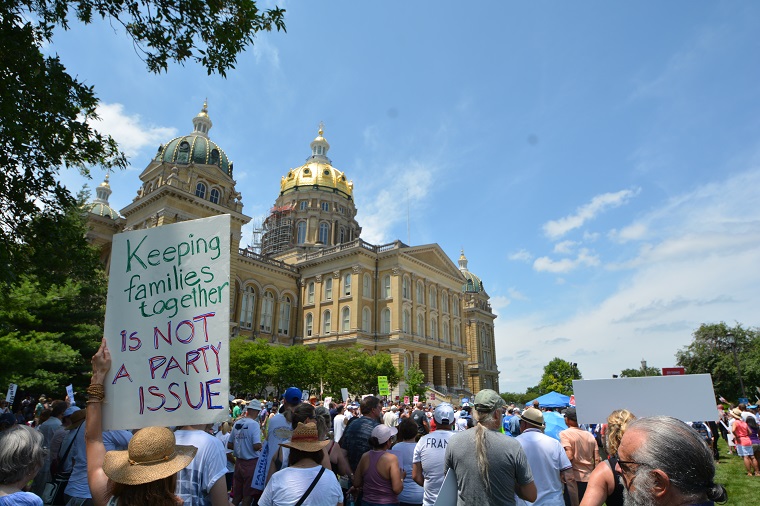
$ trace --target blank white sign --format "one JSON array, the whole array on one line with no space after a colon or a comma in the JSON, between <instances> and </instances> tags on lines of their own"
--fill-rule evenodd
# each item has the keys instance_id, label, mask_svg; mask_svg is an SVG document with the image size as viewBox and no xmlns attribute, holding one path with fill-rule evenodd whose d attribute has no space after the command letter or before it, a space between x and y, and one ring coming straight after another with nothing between
<instances>
[{"instance_id":1,"label":"blank white sign","mask_svg":"<svg viewBox=\"0 0 760 506\"><path fill-rule=\"evenodd\" d=\"M689 375L589 380L574 380L573 384L578 420L580 424L604 423L611 412L618 409L628 409L638 418L661 415L671 416L684 421L703 421L718 420L717 405L710 374Z\"/></svg>"}]
</instances>

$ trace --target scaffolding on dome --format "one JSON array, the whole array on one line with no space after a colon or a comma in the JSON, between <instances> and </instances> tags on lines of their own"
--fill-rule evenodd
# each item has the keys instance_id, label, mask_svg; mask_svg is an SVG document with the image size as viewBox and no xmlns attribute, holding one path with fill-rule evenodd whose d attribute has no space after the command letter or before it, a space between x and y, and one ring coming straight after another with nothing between
<instances>
[{"instance_id":1,"label":"scaffolding on dome","mask_svg":"<svg viewBox=\"0 0 760 506\"><path fill-rule=\"evenodd\" d=\"M261 242L261 254L265 255L269 255L284 251L293 246L293 221L291 214L295 208L291 205L285 205L283 206L275 206L271 208L269 216L264 220L262 228L263 232Z\"/></svg>"}]
</instances>

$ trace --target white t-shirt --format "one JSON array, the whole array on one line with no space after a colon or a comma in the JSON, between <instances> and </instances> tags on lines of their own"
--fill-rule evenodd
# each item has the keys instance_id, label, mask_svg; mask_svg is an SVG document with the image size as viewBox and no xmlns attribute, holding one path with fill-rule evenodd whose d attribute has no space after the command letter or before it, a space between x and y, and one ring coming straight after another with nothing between
<instances>
[{"instance_id":1,"label":"white t-shirt","mask_svg":"<svg viewBox=\"0 0 760 506\"><path fill-rule=\"evenodd\" d=\"M316 466L309 468L299 468L289 467L274 473L258 502L259 506L284 506L295 505L301 498L313 481L322 467ZM343 493L335 475L331 470L326 469L302 506L334 506L338 503L343 501Z\"/></svg>"},{"instance_id":2,"label":"white t-shirt","mask_svg":"<svg viewBox=\"0 0 760 506\"><path fill-rule=\"evenodd\" d=\"M343 433L345 428L345 424L346 416L343 414L339 414L334 417L333 425L334 433L334 441L339 442Z\"/></svg>"},{"instance_id":3,"label":"white t-shirt","mask_svg":"<svg viewBox=\"0 0 760 506\"><path fill-rule=\"evenodd\" d=\"M261 431L260 426L257 420L245 417L235 421L230 436L233 443L235 457L247 460L259 458L261 451L254 451L254 445L261 444Z\"/></svg>"},{"instance_id":4,"label":"white t-shirt","mask_svg":"<svg viewBox=\"0 0 760 506\"><path fill-rule=\"evenodd\" d=\"M221 441L223 446L225 450L226 455L232 454L234 451L227 448L227 444L230 440L231 432L224 434L220 431L215 434L215 437ZM227 460L227 473L231 473L234 472L234 463Z\"/></svg>"},{"instance_id":5,"label":"white t-shirt","mask_svg":"<svg viewBox=\"0 0 760 506\"><path fill-rule=\"evenodd\" d=\"M293 430L291 425L287 420L283 414L278 414L269 419L268 428L268 436L267 441L263 449L255 470L251 486L258 490L264 490L266 483L266 479L272 460L280 447L280 443L289 441Z\"/></svg>"},{"instance_id":6,"label":"white t-shirt","mask_svg":"<svg viewBox=\"0 0 760 506\"><path fill-rule=\"evenodd\" d=\"M521 499L516 499L518 506L528 506L532 505L547 506L564 506L563 487L560 476L561 471L572 469L572 465L559 441L547 435L536 429L527 429L515 438L523 446L532 472L538 493L535 503L529 503Z\"/></svg>"},{"instance_id":7,"label":"white t-shirt","mask_svg":"<svg viewBox=\"0 0 760 506\"><path fill-rule=\"evenodd\" d=\"M176 445L191 445L198 448L196 455L187 467L179 472L176 494L184 501L185 506L211 506L208 495L216 481L224 477L227 471L226 458L226 453L220 440L201 430L176 430L175 435Z\"/></svg>"},{"instance_id":8,"label":"white t-shirt","mask_svg":"<svg viewBox=\"0 0 760 506\"><path fill-rule=\"evenodd\" d=\"M449 439L454 433L448 430L437 430L421 437L414 450L413 463L421 463L423 472L424 482L424 493L423 504L427 506L434 504L436 500L444 479L444 462L446 449Z\"/></svg>"}]
</instances>

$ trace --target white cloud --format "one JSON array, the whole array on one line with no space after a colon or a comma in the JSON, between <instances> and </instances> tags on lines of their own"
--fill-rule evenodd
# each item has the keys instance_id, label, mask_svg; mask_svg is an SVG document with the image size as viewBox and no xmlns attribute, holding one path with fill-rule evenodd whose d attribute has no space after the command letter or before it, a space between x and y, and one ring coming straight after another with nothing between
<instances>
[{"instance_id":1,"label":"white cloud","mask_svg":"<svg viewBox=\"0 0 760 506\"><path fill-rule=\"evenodd\" d=\"M533 255L525 249L522 249L518 251L507 255L509 260L529 262L533 259Z\"/></svg>"},{"instance_id":2,"label":"white cloud","mask_svg":"<svg viewBox=\"0 0 760 506\"><path fill-rule=\"evenodd\" d=\"M576 213L556 220L549 221L543 225L543 232L551 239L556 239L573 230L582 226L584 223L593 219L599 214L611 208L618 207L628 202L630 199L638 194L639 190L622 190L618 192L601 194L594 197L589 203L577 208Z\"/></svg>"},{"instance_id":3,"label":"white cloud","mask_svg":"<svg viewBox=\"0 0 760 506\"><path fill-rule=\"evenodd\" d=\"M546 256L537 258L533 264L534 270L541 272L564 273L570 272L580 266L594 266L599 265L600 261L598 256L590 253L588 249L582 248L575 259L566 258L555 261Z\"/></svg>"},{"instance_id":4,"label":"white cloud","mask_svg":"<svg viewBox=\"0 0 760 506\"><path fill-rule=\"evenodd\" d=\"M570 240L566 240L555 244L554 249L554 253L565 254L571 254L574 248L578 243Z\"/></svg>"},{"instance_id":5,"label":"white cloud","mask_svg":"<svg viewBox=\"0 0 760 506\"><path fill-rule=\"evenodd\" d=\"M101 133L111 135L117 142L126 155L131 158L138 156L146 146L155 150L159 144L175 136L177 131L175 128L154 126L143 124L140 115L131 115L125 114L123 105L119 103L105 103L101 102L96 111L101 120L93 122L92 126Z\"/></svg>"},{"instance_id":6,"label":"white cloud","mask_svg":"<svg viewBox=\"0 0 760 506\"><path fill-rule=\"evenodd\" d=\"M509 296L513 299L518 300L525 301L523 300L528 300L528 297L516 289L514 288L509 288L508 291Z\"/></svg>"},{"instance_id":7,"label":"white cloud","mask_svg":"<svg viewBox=\"0 0 760 506\"><path fill-rule=\"evenodd\" d=\"M643 239L646 235L647 231L647 226L642 223L635 223L618 230L614 229L609 232L608 236L610 239L620 243L624 243Z\"/></svg>"},{"instance_id":8,"label":"white cloud","mask_svg":"<svg viewBox=\"0 0 760 506\"><path fill-rule=\"evenodd\" d=\"M279 55L279 50L275 45L271 44L266 36L260 36L255 39L253 47L253 54L257 64L261 64L263 62L269 63L273 68L279 70L280 66Z\"/></svg>"}]
</instances>

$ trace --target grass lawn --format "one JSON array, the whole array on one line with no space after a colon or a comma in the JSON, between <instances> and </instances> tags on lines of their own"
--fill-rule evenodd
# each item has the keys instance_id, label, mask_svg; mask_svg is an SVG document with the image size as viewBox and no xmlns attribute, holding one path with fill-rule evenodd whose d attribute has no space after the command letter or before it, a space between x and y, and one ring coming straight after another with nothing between
<instances>
[{"instance_id":1,"label":"grass lawn","mask_svg":"<svg viewBox=\"0 0 760 506\"><path fill-rule=\"evenodd\" d=\"M743 459L735 455L728 456L726 442L721 438L719 441L720 461L716 466L716 475L715 482L723 484L726 488L728 492L728 500L726 504L731 505L749 505L760 504L760 477L750 477L746 475L746 471L743 463Z\"/></svg>"}]
</instances>

